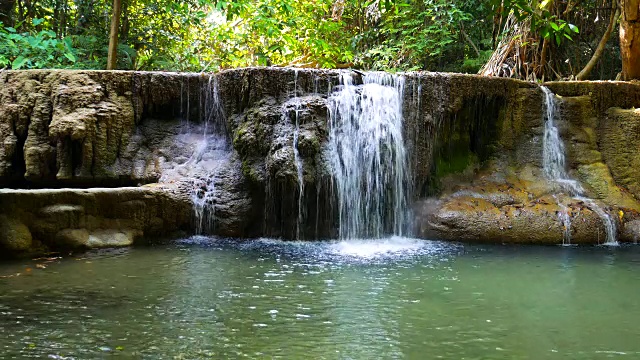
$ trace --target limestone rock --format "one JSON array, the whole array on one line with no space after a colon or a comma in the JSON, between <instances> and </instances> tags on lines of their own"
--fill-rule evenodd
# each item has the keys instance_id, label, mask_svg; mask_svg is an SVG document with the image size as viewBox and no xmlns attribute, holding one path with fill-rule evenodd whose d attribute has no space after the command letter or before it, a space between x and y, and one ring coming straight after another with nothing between
<instances>
[{"instance_id":1,"label":"limestone rock","mask_svg":"<svg viewBox=\"0 0 640 360\"><path fill-rule=\"evenodd\" d=\"M610 170L613 177L617 183L625 187L629 191L637 197L640 197L640 113L634 109L625 110L618 108L611 108L607 113L607 117L600 123L601 135L601 142L600 146L604 159Z\"/></svg>"},{"instance_id":2,"label":"limestone rock","mask_svg":"<svg viewBox=\"0 0 640 360\"><path fill-rule=\"evenodd\" d=\"M17 244L2 245L15 253L36 246L82 248L130 244L140 236L163 236L179 230L193 231L193 200L198 189L215 190L211 200L214 210L212 233L234 237L267 236L294 238L299 225L304 239L335 236L335 196L327 154L329 127L327 108L329 93L340 85L341 71L251 68L227 70L215 75L130 72L39 70L0 72L0 186L23 187L112 187L151 184L140 188L0 191L1 231L12 228ZM420 72L405 74L403 106L405 132L416 211L420 236L456 240L543 243L560 243L563 229L557 213L569 210L573 219L572 236L575 242L597 242L603 226L591 209L562 193L545 179L542 169L543 115L542 94L537 85L510 79ZM566 82L546 84L558 94L558 125L567 153L567 171L611 214L622 211L620 234L627 242L636 237L636 217L628 215L640 211L639 132L640 85L629 83L592 82ZM224 147L202 151L203 144L209 144L213 130L226 141ZM362 75L352 73L354 83L362 83ZM224 162L213 164L223 151ZM293 146L300 154L297 163ZM196 161L205 165L195 170Z\"/></svg>"},{"instance_id":3,"label":"limestone rock","mask_svg":"<svg viewBox=\"0 0 640 360\"><path fill-rule=\"evenodd\" d=\"M114 247L122 247L132 245L136 239L142 235L142 231L138 230L124 229L98 229L90 232L85 229L62 229L55 235L56 247L64 249L90 249Z\"/></svg>"},{"instance_id":4,"label":"limestone rock","mask_svg":"<svg viewBox=\"0 0 640 360\"><path fill-rule=\"evenodd\" d=\"M89 248L88 244L89 242L89 232L85 229L63 229L55 234L55 245L57 248L68 249L76 249Z\"/></svg>"},{"instance_id":5,"label":"limestone rock","mask_svg":"<svg viewBox=\"0 0 640 360\"><path fill-rule=\"evenodd\" d=\"M7 251L14 253L19 253L29 251L32 247L32 236L27 226L20 221L14 218L9 218L4 215L0 215L0 247L4 248Z\"/></svg>"},{"instance_id":6,"label":"limestone rock","mask_svg":"<svg viewBox=\"0 0 640 360\"><path fill-rule=\"evenodd\" d=\"M13 242L20 245L6 246L10 252L17 253L23 250L32 250L36 243L50 250L69 249L81 249L116 246L128 246L141 237L150 237L165 236L180 230L187 230L191 222L191 203L169 188L140 187L142 188L87 189L0 190L0 229L3 233L3 244Z\"/></svg>"},{"instance_id":7,"label":"limestone rock","mask_svg":"<svg viewBox=\"0 0 640 360\"><path fill-rule=\"evenodd\" d=\"M604 228L601 220L595 212L583 204L565 199L567 203L565 208L560 207L551 196L528 202L497 206L481 198L465 197L446 198L439 201L423 201L416 208L420 225L418 232L421 237L474 242L497 243L561 244L568 239L564 239L565 226L558 215L562 212L568 211L571 217L570 240L572 244L604 243Z\"/></svg>"}]
</instances>

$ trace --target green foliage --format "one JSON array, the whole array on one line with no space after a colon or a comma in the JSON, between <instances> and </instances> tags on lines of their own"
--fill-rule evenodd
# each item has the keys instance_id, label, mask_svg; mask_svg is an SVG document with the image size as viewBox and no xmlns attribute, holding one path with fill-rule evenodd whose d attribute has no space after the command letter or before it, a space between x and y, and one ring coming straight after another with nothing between
<instances>
[{"instance_id":1,"label":"green foliage","mask_svg":"<svg viewBox=\"0 0 640 360\"><path fill-rule=\"evenodd\" d=\"M458 46L460 23L473 19L471 14L461 10L458 4L465 1L425 0L317 0L189 0L180 2L165 0L125 0L118 52L118 68L144 70L211 71L224 68L261 65L288 65L330 68L352 66L379 69L406 69L436 68L445 56L463 56L456 62L468 61L465 48ZM17 14L22 23L13 28L3 29L3 45L0 51L3 66L18 68L61 67L80 68L104 68L110 10L109 3L84 0L50 0L35 2L31 12Z\"/></svg>"},{"instance_id":2,"label":"green foliage","mask_svg":"<svg viewBox=\"0 0 640 360\"><path fill-rule=\"evenodd\" d=\"M545 39L552 39L560 46L565 39L573 41L572 35L579 33L578 27L565 21L551 11L552 0L543 0L539 2L537 6L533 6L530 0L491 0L496 7L502 4L502 15L505 16L509 13L513 13L519 21L529 20L531 24L531 31L538 33Z\"/></svg>"},{"instance_id":3,"label":"green foliage","mask_svg":"<svg viewBox=\"0 0 640 360\"><path fill-rule=\"evenodd\" d=\"M72 39L58 40L54 32L49 30L44 30L37 32L30 32L18 33L16 29L12 27L0 27L0 67L11 67L12 69L31 68L46 68L73 67L77 60L78 52L73 46ZM32 23L35 27L39 25L45 20L41 19L33 19Z\"/></svg>"},{"instance_id":4,"label":"green foliage","mask_svg":"<svg viewBox=\"0 0 640 360\"><path fill-rule=\"evenodd\" d=\"M448 0L425 0L419 1L402 0L394 2L387 1L379 24L364 34L361 41L365 43L362 47L366 48L368 43L376 44L365 51L359 61L363 66L378 69L400 69L404 70L433 69L439 58L443 57L455 42L459 40L459 29L462 22L471 19L471 15L460 10L456 3Z\"/></svg>"},{"instance_id":5,"label":"green foliage","mask_svg":"<svg viewBox=\"0 0 640 360\"><path fill-rule=\"evenodd\" d=\"M477 57L473 57L465 58L463 61L459 71L465 73L473 73L473 74L477 73L484 64L488 61L492 54L493 50L485 50L480 52L480 55Z\"/></svg>"},{"instance_id":6,"label":"green foliage","mask_svg":"<svg viewBox=\"0 0 640 360\"><path fill-rule=\"evenodd\" d=\"M218 15L217 26L212 27L211 37L216 40L212 45L217 47L218 53L217 65L222 68L253 65L279 65L294 62L301 65L308 64L323 67L334 67L340 63L350 62L353 58L351 49L349 32L345 32L345 22L327 17L333 1L323 0L315 2L309 1L277 0L260 0L258 1L218 1L214 2Z\"/></svg>"},{"instance_id":7,"label":"green foliage","mask_svg":"<svg viewBox=\"0 0 640 360\"><path fill-rule=\"evenodd\" d=\"M575 3L546 0L223 0L124 0L118 50L118 68L139 70L212 71L228 68L250 66L354 67L392 71L421 70L475 72L488 60L501 35L503 20L510 14L531 28L532 37L525 41L536 44L548 38L556 53L561 48L573 48L573 40L580 42L582 49L593 47L599 33L593 29L578 32L576 17L568 17L557 7ZM101 69L105 68L112 1L78 0L42 0L29 2L28 6L14 7L9 20L13 27L0 27L0 68L88 68ZM576 5L583 15L593 13L600 4L595 0L585 0ZM588 52L576 49L568 57L589 56Z\"/></svg>"}]
</instances>

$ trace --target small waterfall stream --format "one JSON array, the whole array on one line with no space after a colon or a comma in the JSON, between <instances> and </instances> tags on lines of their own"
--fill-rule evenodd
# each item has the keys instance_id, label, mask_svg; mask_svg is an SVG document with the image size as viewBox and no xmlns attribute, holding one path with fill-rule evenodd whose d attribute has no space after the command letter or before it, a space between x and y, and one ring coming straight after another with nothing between
<instances>
[{"instance_id":1,"label":"small waterfall stream","mask_svg":"<svg viewBox=\"0 0 640 360\"><path fill-rule=\"evenodd\" d=\"M228 162L229 154L229 141L226 134L226 127L223 109L220 101L217 82L215 76L209 75L207 79L203 82L200 91L200 124L194 124L189 121L189 90L183 86L182 93L186 92L186 100L181 94L181 106L185 100L187 105L186 115L183 111L181 117L182 133L177 137L181 144L194 149L187 160L169 169L165 170L159 182L170 183L179 183L185 180L191 194L193 204L194 224L196 234L204 234L212 232L215 225L215 211L217 195L216 182L219 173Z\"/></svg>"},{"instance_id":2,"label":"small waterfall stream","mask_svg":"<svg viewBox=\"0 0 640 360\"><path fill-rule=\"evenodd\" d=\"M293 98L294 104L295 130L294 130L292 146L293 146L294 159L296 167L298 179L298 201L297 205L298 209L298 215L296 223L296 239L301 239L301 228L304 216L303 210L304 188L303 167L298 148L299 142L299 136L300 128L299 117L301 109L301 103L299 97L298 99L297 91L298 69L294 69L294 89Z\"/></svg>"},{"instance_id":3,"label":"small waterfall stream","mask_svg":"<svg viewBox=\"0 0 640 360\"><path fill-rule=\"evenodd\" d=\"M609 214L596 204L594 200L584 196L584 190L578 181L571 179L566 170L565 149L558 129L555 124L557 117L557 105L554 93L545 86L541 86L544 95L545 119L545 124L543 144L543 170L546 177L559 185L561 189L576 199L584 202L601 218L606 232L605 245L617 245L617 231L615 222ZM563 245L568 245L571 241L571 217L569 213L569 209L558 201L558 203L562 211L558 216L564 227Z\"/></svg>"},{"instance_id":4,"label":"small waterfall stream","mask_svg":"<svg viewBox=\"0 0 640 360\"><path fill-rule=\"evenodd\" d=\"M410 179L408 163L402 127L403 120L402 107L404 77L381 73L369 73L363 75L363 85L355 85L351 74L346 72L341 75L341 84L337 91L330 94L329 101L330 132L329 137L329 152L339 204L338 203L340 239L369 238L378 238L388 235L405 235L409 227L407 190Z\"/></svg>"}]
</instances>

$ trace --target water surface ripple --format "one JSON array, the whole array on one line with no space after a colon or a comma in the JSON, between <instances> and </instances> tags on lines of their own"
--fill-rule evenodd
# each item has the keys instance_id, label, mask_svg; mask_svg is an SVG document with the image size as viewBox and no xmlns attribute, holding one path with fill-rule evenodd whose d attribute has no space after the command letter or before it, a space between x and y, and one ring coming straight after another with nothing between
<instances>
[{"instance_id":1,"label":"water surface ripple","mask_svg":"<svg viewBox=\"0 0 640 360\"><path fill-rule=\"evenodd\" d=\"M640 308L636 305L640 279L640 249L633 247L620 248L468 246L401 238L323 242L284 242L266 239L244 242L195 236L169 245L93 252L44 264L43 260L0 264L0 296L0 352L5 359L41 358L82 359L110 357L158 359L240 358L379 359L577 359L640 358Z\"/></svg>"}]
</instances>

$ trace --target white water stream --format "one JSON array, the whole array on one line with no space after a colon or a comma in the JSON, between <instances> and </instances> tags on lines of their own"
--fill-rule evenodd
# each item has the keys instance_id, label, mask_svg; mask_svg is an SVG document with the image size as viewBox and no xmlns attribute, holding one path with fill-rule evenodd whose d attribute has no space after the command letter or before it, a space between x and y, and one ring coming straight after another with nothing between
<instances>
[{"instance_id":1,"label":"white water stream","mask_svg":"<svg viewBox=\"0 0 640 360\"><path fill-rule=\"evenodd\" d=\"M407 191L410 179L408 162L402 128L402 103L404 83L404 77L381 73L369 73L363 75L363 85L355 85L351 73L342 73L340 89L330 94L329 101L330 132L329 139L329 152L339 204L339 235L341 239L372 238L380 238L387 235L405 235L409 226Z\"/></svg>"},{"instance_id":2,"label":"white water stream","mask_svg":"<svg viewBox=\"0 0 640 360\"><path fill-rule=\"evenodd\" d=\"M548 87L541 86L544 96L545 118L545 127L543 143L543 170L546 177L559 185L561 189L576 199L584 202L601 218L606 231L605 245L617 245L617 231L615 222L609 214L596 204L594 200L584 196L584 190L578 181L571 179L566 170L565 151L564 145L560 137L558 128L556 127L555 122L558 117L557 106L555 95ZM568 245L571 241L571 217L568 209L565 205L558 203L562 211L558 216L564 227L564 233L563 244Z\"/></svg>"},{"instance_id":3,"label":"white water stream","mask_svg":"<svg viewBox=\"0 0 640 360\"><path fill-rule=\"evenodd\" d=\"M304 189L303 166L298 149L300 128L299 117L301 109L301 102L297 95L297 89L298 69L294 69L294 88L293 97L295 113L295 127L292 144L298 180L298 214L296 224L296 239L301 239L301 229L304 217L304 208L303 204L304 196ZM283 109L284 116L286 116L286 109Z\"/></svg>"},{"instance_id":4,"label":"white water stream","mask_svg":"<svg viewBox=\"0 0 640 360\"><path fill-rule=\"evenodd\" d=\"M221 169L228 163L229 153L229 145L226 135L225 120L219 96L217 82L213 75L209 75L208 79L200 90L200 106L202 110L200 114L201 124L192 124L189 120L189 89L183 86L182 93L186 93L186 114L182 113L182 126L183 132L177 136L178 143L182 146L193 147L193 151L187 160L169 169L165 170L159 182L170 183L178 183L187 179L192 199L196 234L202 234L211 233L215 225L215 212L217 193L215 183ZM181 106L185 100L181 94Z\"/></svg>"}]
</instances>

